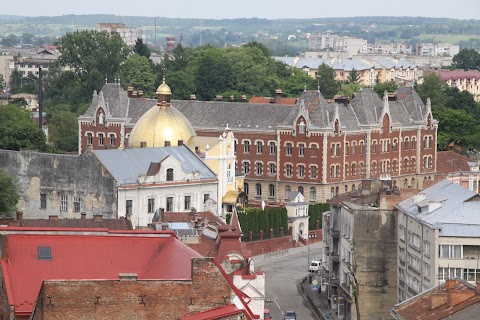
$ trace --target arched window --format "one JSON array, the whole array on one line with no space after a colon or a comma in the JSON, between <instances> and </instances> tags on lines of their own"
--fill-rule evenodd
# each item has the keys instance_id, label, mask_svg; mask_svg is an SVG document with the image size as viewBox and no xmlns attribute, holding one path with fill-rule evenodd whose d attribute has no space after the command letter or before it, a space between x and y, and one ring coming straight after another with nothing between
<instances>
[{"instance_id":1,"label":"arched window","mask_svg":"<svg viewBox=\"0 0 480 320\"><path fill-rule=\"evenodd\" d=\"M335 190L335 195L338 196L339 194L339 187L337 186Z\"/></svg>"},{"instance_id":2,"label":"arched window","mask_svg":"<svg viewBox=\"0 0 480 320\"><path fill-rule=\"evenodd\" d=\"M356 167L355 163L352 163L351 168L352 177L353 176L357 175L356 174Z\"/></svg>"},{"instance_id":3,"label":"arched window","mask_svg":"<svg viewBox=\"0 0 480 320\"><path fill-rule=\"evenodd\" d=\"M304 192L304 188L301 186L298 187L298 192L300 192L303 196Z\"/></svg>"},{"instance_id":4,"label":"arched window","mask_svg":"<svg viewBox=\"0 0 480 320\"><path fill-rule=\"evenodd\" d=\"M310 190L310 200L316 200L316 189L315 187L311 187Z\"/></svg>"},{"instance_id":5,"label":"arched window","mask_svg":"<svg viewBox=\"0 0 480 320\"><path fill-rule=\"evenodd\" d=\"M406 188L408 187L408 180L406 179L404 179L404 182L403 187Z\"/></svg>"},{"instance_id":6,"label":"arched window","mask_svg":"<svg viewBox=\"0 0 480 320\"><path fill-rule=\"evenodd\" d=\"M305 131L306 126L305 122L302 120L304 119L302 119L299 125L299 133L301 134L305 134L306 130Z\"/></svg>"},{"instance_id":7,"label":"arched window","mask_svg":"<svg viewBox=\"0 0 480 320\"><path fill-rule=\"evenodd\" d=\"M299 149L299 156L303 157L305 153L305 145L302 143L298 145Z\"/></svg>"},{"instance_id":8,"label":"arched window","mask_svg":"<svg viewBox=\"0 0 480 320\"><path fill-rule=\"evenodd\" d=\"M409 143L409 139L407 136L404 141L404 149L407 150L408 150Z\"/></svg>"},{"instance_id":9,"label":"arched window","mask_svg":"<svg viewBox=\"0 0 480 320\"><path fill-rule=\"evenodd\" d=\"M262 154L263 148L263 142L261 141L257 141L256 144L257 149L256 153L258 154Z\"/></svg>"},{"instance_id":10,"label":"arched window","mask_svg":"<svg viewBox=\"0 0 480 320\"><path fill-rule=\"evenodd\" d=\"M98 136L99 141L99 145L103 145L104 143L104 135L103 133L99 133Z\"/></svg>"},{"instance_id":11,"label":"arched window","mask_svg":"<svg viewBox=\"0 0 480 320\"><path fill-rule=\"evenodd\" d=\"M88 132L90 133L87 133L87 145L92 145L93 141L93 137L92 133Z\"/></svg>"},{"instance_id":12,"label":"arched window","mask_svg":"<svg viewBox=\"0 0 480 320\"><path fill-rule=\"evenodd\" d=\"M404 161L403 170L406 171L408 170L408 158L405 158Z\"/></svg>"},{"instance_id":13,"label":"arched window","mask_svg":"<svg viewBox=\"0 0 480 320\"><path fill-rule=\"evenodd\" d=\"M256 184L256 196L260 196L262 195L262 191L261 184Z\"/></svg>"},{"instance_id":14,"label":"arched window","mask_svg":"<svg viewBox=\"0 0 480 320\"><path fill-rule=\"evenodd\" d=\"M333 198L334 198L335 195L335 191L334 187L331 187L331 192L330 197Z\"/></svg>"},{"instance_id":15,"label":"arched window","mask_svg":"<svg viewBox=\"0 0 480 320\"><path fill-rule=\"evenodd\" d=\"M356 153L356 146L357 144L354 140L352 143L352 148L351 146L352 150L352 155L355 155Z\"/></svg>"},{"instance_id":16,"label":"arched window","mask_svg":"<svg viewBox=\"0 0 480 320\"><path fill-rule=\"evenodd\" d=\"M348 191L348 185L345 185L344 188L344 193L347 193Z\"/></svg>"},{"instance_id":17,"label":"arched window","mask_svg":"<svg viewBox=\"0 0 480 320\"><path fill-rule=\"evenodd\" d=\"M397 160L393 160L392 165L392 170L393 172L397 172Z\"/></svg>"},{"instance_id":18,"label":"arched window","mask_svg":"<svg viewBox=\"0 0 480 320\"><path fill-rule=\"evenodd\" d=\"M233 180L231 172L231 165L230 163L227 167L227 180L228 182L232 182Z\"/></svg>"},{"instance_id":19,"label":"arched window","mask_svg":"<svg viewBox=\"0 0 480 320\"><path fill-rule=\"evenodd\" d=\"M416 170L416 161L414 157L412 157L411 160L411 170L414 171Z\"/></svg>"},{"instance_id":20,"label":"arched window","mask_svg":"<svg viewBox=\"0 0 480 320\"><path fill-rule=\"evenodd\" d=\"M377 143L375 139L372 143L372 153L376 153L377 145Z\"/></svg>"},{"instance_id":21,"label":"arched window","mask_svg":"<svg viewBox=\"0 0 480 320\"><path fill-rule=\"evenodd\" d=\"M291 143L287 143L286 146L286 154L287 156L291 156L292 154L292 145Z\"/></svg>"},{"instance_id":22,"label":"arched window","mask_svg":"<svg viewBox=\"0 0 480 320\"><path fill-rule=\"evenodd\" d=\"M110 145L114 146L115 144L115 135L112 133L109 134L110 141Z\"/></svg>"},{"instance_id":23,"label":"arched window","mask_svg":"<svg viewBox=\"0 0 480 320\"><path fill-rule=\"evenodd\" d=\"M172 168L168 168L170 169L167 169L166 177L166 181L173 181L174 179L174 170Z\"/></svg>"},{"instance_id":24,"label":"arched window","mask_svg":"<svg viewBox=\"0 0 480 320\"><path fill-rule=\"evenodd\" d=\"M285 197L288 198L290 197L291 191L291 186L289 185L288 184L285 188Z\"/></svg>"},{"instance_id":25,"label":"arched window","mask_svg":"<svg viewBox=\"0 0 480 320\"><path fill-rule=\"evenodd\" d=\"M355 184L353 184L351 188L351 189L353 192L356 188Z\"/></svg>"},{"instance_id":26,"label":"arched window","mask_svg":"<svg viewBox=\"0 0 480 320\"><path fill-rule=\"evenodd\" d=\"M414 188L415 182L415 178L412 178L411 181L411 188Z\"/></svg>"},{"instance_id":27,"label":"arched window","mask_svg":"<svg viewBox=\"0 0 480 320\"><path fill-rule=\"evenodd\" d=\"M275 197L275 186L273 184L269 184L269 197Z\"/></svg>"},{"instance_id":28,"label":"arched window","mask_svg":"<svg viewBox=\"0 0 480 320\"><path fill-rule=\"evenodd\" d=\"M248 196L249 192L249 184L248 183L244 183L244 191Z\"/></svg>"}]
</instances>

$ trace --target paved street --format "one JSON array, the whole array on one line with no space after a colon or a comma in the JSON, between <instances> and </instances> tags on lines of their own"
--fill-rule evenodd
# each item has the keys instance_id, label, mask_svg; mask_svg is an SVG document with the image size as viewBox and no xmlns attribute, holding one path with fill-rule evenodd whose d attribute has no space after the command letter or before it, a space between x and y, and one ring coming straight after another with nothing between
<instances>
[{"instance_id":1,"label":"paved street","mask_svg":"<svg viewBox=\"0 0 480 320\"><path fill-rule=\"evenodd\" d=\"M302 247L280 251L278 252L254 257L255 267L256 270L261 269L266 273L266 300L272 303L266 303L266 308L269 308L273 319L283 319L283 312L287 310L296 310L298 320L318 319L310 310L297 289L297 285L308 273L308 260L317 260L321 258L322 251L320 243L316 243L306 247Z\"/></svg>"}]
</instances>

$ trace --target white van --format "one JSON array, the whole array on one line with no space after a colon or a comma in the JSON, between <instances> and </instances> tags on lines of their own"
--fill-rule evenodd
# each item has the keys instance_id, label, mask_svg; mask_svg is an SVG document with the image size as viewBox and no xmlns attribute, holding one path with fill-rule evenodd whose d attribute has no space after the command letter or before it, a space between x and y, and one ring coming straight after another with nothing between
<instances>
[{"instance_id":1,"label":"white van","mask_svg":"<svg viewBox=\"0 0 480 320\"><path fill-rule=\"evenodd\" d=\"M320 270L321 266L321 261L316 260L312 260L311 262L310 260L309 270L307 271L312 272L318 272Z\"/></svg>"}]
</instances>

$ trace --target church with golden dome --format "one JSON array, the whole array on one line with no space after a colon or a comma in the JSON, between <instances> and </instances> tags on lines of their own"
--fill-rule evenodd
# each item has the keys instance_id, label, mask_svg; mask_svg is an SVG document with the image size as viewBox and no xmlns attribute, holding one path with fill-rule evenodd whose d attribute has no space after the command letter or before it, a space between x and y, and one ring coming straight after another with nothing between
<instances>
[{"instance_id":1,"label":"church with golden dome","mask_svg":"<svg viewBox=\"0 0 480 320\"><path fill-rule=\"evenodd\" d=\"M235 173L234 135L227 125L223 133L217 136L197 136L191 122L171 104L171 90L164 78L162 84L156 89L157 101L142 99L130 99L119 84L106 84L99 94L94 94L94 102L87 112L96 115L95 119L86 122L85 115L79 118L81 135L92 136L91 141L86 141L109 172L115 172L118 177L118 216L124 212L130 214L134 224L140 227L148 225L154 218L152 208L160 208L168 212L180 212L189 211L193 208L204 211L210 211L224 218L227 213L231 213L237 205L245 205L248 196L241 191L243 184L243 176ZM112 120L112 113L118 111L116 106L128 100L129 114L137 118L132 127L128 118ZM102 148L102 143L114 145L119 142L118 148ZM136 167L138 178L127 173ZM215 186L212 185L212 178L208 173L209 169L214 175ZM150 108L144 108L146 102L151 103ZM202 162L196 164L192 156ZM122 185L122 178L126 182ZM95 145L94 140L100 144Z\"/></svg>"}]
</instances>

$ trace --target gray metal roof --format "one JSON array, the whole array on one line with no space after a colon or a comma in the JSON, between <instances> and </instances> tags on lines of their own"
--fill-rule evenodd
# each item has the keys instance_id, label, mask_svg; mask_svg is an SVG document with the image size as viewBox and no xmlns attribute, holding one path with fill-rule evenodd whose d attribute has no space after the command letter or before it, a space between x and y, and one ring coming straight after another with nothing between
<instances>
[{"instance_id":1,"label":"gray metal roof","mask_svg":"<svg viewBox=\"0 0 480 320\"><path fill-rule=\"evenodd\" d=\"M477 194L453 183L447 180L442 181L401 202L396 206L398 209L424 223L440 230L440 236L471 237L480 237L480 202ZM432 209L419 212L419 206L427 206L432 203Z\"/></svg>"},{"instance_id":2,"label":"gray metal roof","mask_svg":"<svg viewBox=\"0 0 480 320\"><path fill-rule=\"evenodd\" d=\"M336 70L343 70L350 71L354 69L357 70L366 70L370 69L375 66L372 64L368 64L360 60L356 59L345 59L341 60L335 60L331 65L332 68Z\"/></svg>"},{"instance_id":3,"label":"gray metal roof","mask_svg":"<svg viewBox=\"0 0 480 320\"><path fill-rule=\"evenodd\" d=\"M146 175L152 162L160 162L168 156L172 156L180 162L184 172L189 173L196 171L200 172L200 179L216 179L216 175L193 153L184 145L176 147L148 148L114 149L106 150L98 150L92 151L100 162L110 173L118 183L136 183L139 175Z\"/></svg>"},{"instance_id":4,"label":"gray metal roof","mask_svg":"<svg viewBox=\"0 0 480 320\"><path fill-rule=\"evenodd\" d=\"M333 103L328 103L318 91L312 90L305 91L295 105L261 104L221 101L172 100L172 106L186 116L196 130L209 129L217 130L224 128L228 125L232 130L274 132L280 126L291 126L298 116L302 104L304 104L313 129L326 128L332 128L332 124L335 113L338 112L342 130L359 130L361 125L371 125L380 124L381 120L379 118L383 111L384 103L372 88L365 88L358 92L348 105ZM133 126L144 113L157 104L155 99L129 98L126 93L118 84L105 84L102 90L98 95L94 95L91 105L82 117L93 117L97 108L100 104L106 108L107 118L126 119L129 126ZM392 124L410 125L416 121L426 121L427 108L418 95L412 87L401 87L397 89L397 101L388 101Z\"/></svg>"},{"instance_id":5,"label":"gray metal roof","mask_svg":"<svg viewBox=\"0 0 480 320\"><path fill-rule=\"evenodd\" d=\"M284 63L288 66L293 67L295 66L295 57L290 57L274 56L273 59L280 62Z\"/></svg>"}]
</instances>

